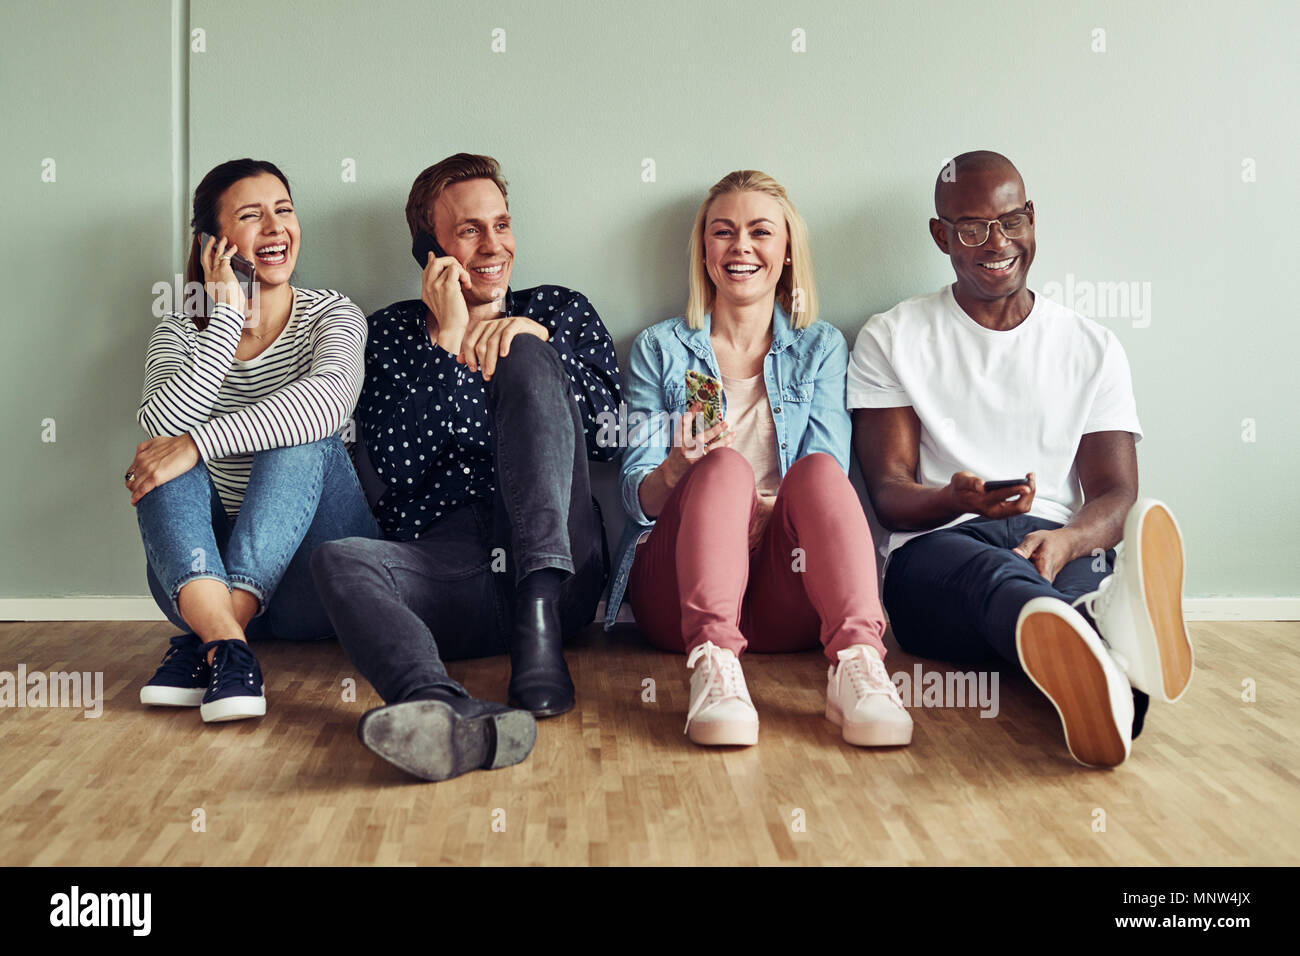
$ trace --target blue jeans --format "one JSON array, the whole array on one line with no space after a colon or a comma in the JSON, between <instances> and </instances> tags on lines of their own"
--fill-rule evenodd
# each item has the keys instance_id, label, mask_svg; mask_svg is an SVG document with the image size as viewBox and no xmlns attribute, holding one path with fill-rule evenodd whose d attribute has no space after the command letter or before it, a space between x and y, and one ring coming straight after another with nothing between
<instances>
[{"instance_id":1,"label":"blue jeans","mask_svg":"<svg viewBox=\"0 0 1300 956\"><path fill-rule=\"evenodd\" d=\"M962 664L986 660L995 654L1019 671L1020 667L1015 641L1015 630L1020 611L1031 599L1045 595L1069 602L1092 591L1113 571L1115 552L1077 558L1066 564L1049 584L1029 560L1011 551L1032 531L1061 528L1061 524L1027 514L1004 519L977 518L913 538L889 556L881 594L895 637L904 651L916 656ZM1092 624L1084 607L1078 610Z\"/></svg>"},{"instance_id":2,"label":"blue jeans","mask_svg":"<svg viewBox=\"0 0 1300 956\"><path fill-rule=\"evenodd\" d=\"M255 453L241 510L232 525L205 464L201 461L185 473L153 489L137 502L137 515L148 563L148 585L158 606L172 623L188 632L176 602L183 585L205 577L250 592L259 600L258 612L245 631L249 639L273 637L290 640L329 639L334 631L316 592L308 561L319 544L345 537L379 538L379 531L341 438L335 437Z\"/></svg>"}]
</instances>

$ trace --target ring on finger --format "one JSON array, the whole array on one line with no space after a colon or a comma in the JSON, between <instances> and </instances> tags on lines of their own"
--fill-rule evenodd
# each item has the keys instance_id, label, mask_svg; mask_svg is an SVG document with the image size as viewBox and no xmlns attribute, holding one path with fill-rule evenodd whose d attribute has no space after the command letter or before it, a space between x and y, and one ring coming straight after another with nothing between
<instances>
[{"instance_id":1,"label":"ring on finger","mask_svg":"<svg viewBox=\"0 0 1300 956\"><path fill-rule=\"evenodd\" d=\"M124 480L129 483L134 480L135 474L134 470L130 470L124 474Z\"/></svg>"}]
</instances>

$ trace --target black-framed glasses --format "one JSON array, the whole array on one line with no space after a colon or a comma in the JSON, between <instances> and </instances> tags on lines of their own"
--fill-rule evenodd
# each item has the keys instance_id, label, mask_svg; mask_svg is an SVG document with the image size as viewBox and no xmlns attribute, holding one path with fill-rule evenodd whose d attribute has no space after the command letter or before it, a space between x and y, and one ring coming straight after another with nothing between
<instances>
[{"instance_id":1,"label":"black-framed glasses","mask_svg":"<svg viewBox=\"0 0 1300 956\"><path fill-rule=\"evenodd\" d=\"M993 220L977 220L965 219L955 222L939 216L938 219L953 228L962 244L969 247L979 247L987 241L993 223L997 223L1004 236L1009 239L1019 238L1026 234L1034 220L1034 211L1032 201L1028 201L1022 210L1012 212Z\"/></svg>"}]
</instances>

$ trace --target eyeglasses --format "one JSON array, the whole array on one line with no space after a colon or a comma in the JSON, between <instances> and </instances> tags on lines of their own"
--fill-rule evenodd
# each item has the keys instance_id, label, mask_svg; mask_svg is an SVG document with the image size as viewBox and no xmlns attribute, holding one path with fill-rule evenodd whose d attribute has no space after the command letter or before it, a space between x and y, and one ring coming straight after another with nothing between
<instances>
[{"instance_id":1,"label":"eyeglasses","mask_svg":"<svg viewBox=\"0 0 1300 956\"><path fill-rule=\"evenodd\" d=\"M1033 223L1034 215L1032 201L1026 203L1023 210L1013 212L993 220L965 220L955 222L940 216L939 220L953 227L961 243L968 247L979 247L987 241L992 224L997 223L1005 238L1013 239L1022 237Z\"/></svg>"}]
</instances>

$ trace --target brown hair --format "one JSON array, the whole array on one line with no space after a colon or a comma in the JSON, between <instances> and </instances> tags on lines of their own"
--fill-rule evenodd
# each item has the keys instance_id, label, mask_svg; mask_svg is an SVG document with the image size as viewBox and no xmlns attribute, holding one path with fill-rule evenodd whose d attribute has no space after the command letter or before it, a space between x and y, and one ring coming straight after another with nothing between
<instances>
[{"instance_id":1,"label":"brown hair","mask_svg":"<svg viewBox=\"0 0 1300 956\"><path fill-rule=\"evenodd\" d=\"M228 161L215 167L207 173L196 188L193 199L193 212L190 225L194 232L184 275L185 284L196 282L202 285L205 278L200 257L199 233L218 236L217 216L220 199L229 188L240 180L264 174L271 174L278 178L292 198L289 182L279 168L270 162L245 158ZM205 329L208 323L205 298L204 312L190 317L200 330Z\"/></svg>"},{"instance_id":2,"label":"brown hair","mask_svg":"<svg viewBox=\"0 0 1300 956\"><path fill-rule=\"evenodd\" d=\"M405 212L412 240L421 230L434 235L433 220L433 205L440 194L452 184L475 179L489 179L501 190L503 198L507 198L507 183L501 173L499 164L494 158L484 155L457 153L427 168L416 177L409 195Z\"/></svg>"}]
</instances>

